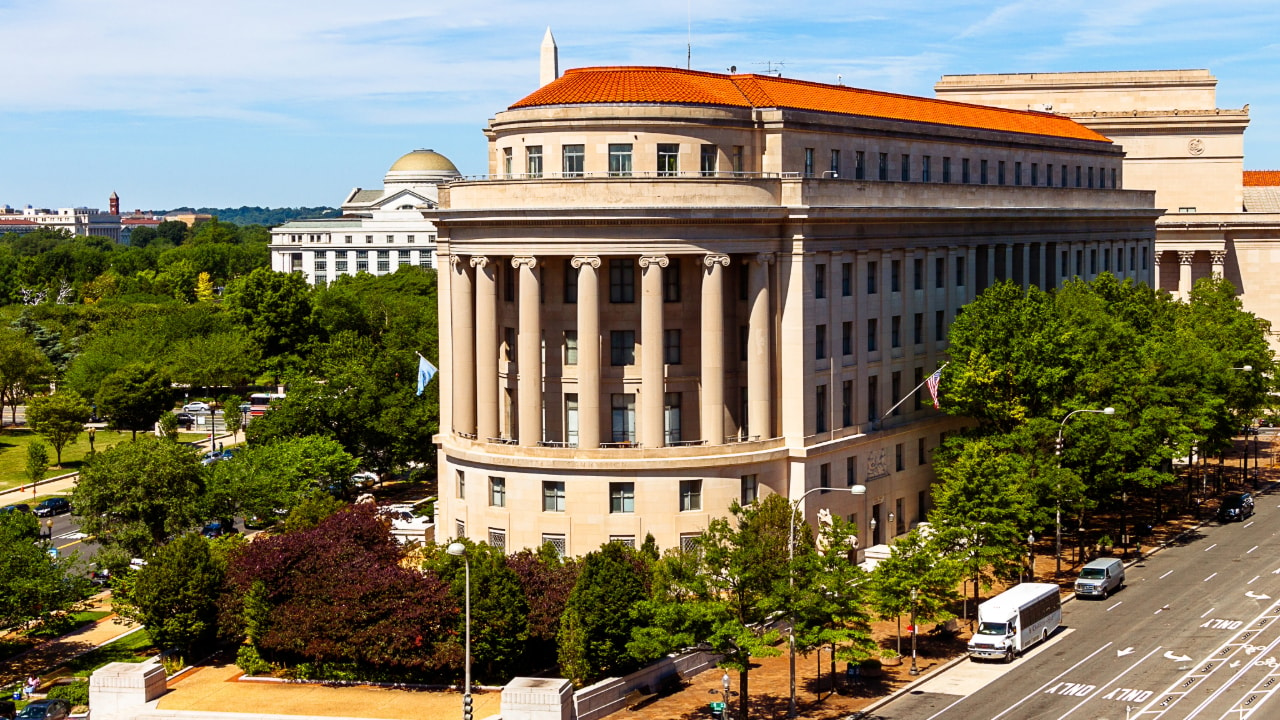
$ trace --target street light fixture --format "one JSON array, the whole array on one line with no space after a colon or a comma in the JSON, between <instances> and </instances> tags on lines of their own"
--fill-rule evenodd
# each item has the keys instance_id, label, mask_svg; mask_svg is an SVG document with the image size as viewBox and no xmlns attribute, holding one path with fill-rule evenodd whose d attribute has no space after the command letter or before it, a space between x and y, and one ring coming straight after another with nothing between
<instances>
[{"instance_id":1,"label":"street light fixture","mask_svg":"<svg viewBox=\"0 0 1280 720\"><path fill-rule=\"evenodd\" d=\"M1073 416L1079 413L1097 413L1110 416L1115 414L1115 408L1109 406L1100 410L1094 409L1080 409L1068 413L1061 422L1055 445L1055 454L1058 458L1058 465L1061 469L1061 457L1063 446L1063 434L1067 421ZM1061 501L1059 492L1056 499L1055 520L1055 550L1056 556L1055 581L1061 576L1061 559L1062 555L1061 538Z\"/></svg>"},{"instance_id":2,"label":"street light fixture","mask_svg":"<svg viewBox=\"0 0 1280 720\"><path fill-rule=\"evenodd\" d=\"M446 551L449 555L462 557L464 561L465 581L465 682L463 698L463 720L472 720L471 677L471 636L469 559L466 552L466 546L459 542L454 542L447 547Z\"/></svg>"},{"instance_id":3,"label":"street light fixture","mask_svg":"<svg viewBox=\"0 0 1280 720\"><path fill-rule=\"evenodd\" d=\"M815 487L806 491L798 498L792 501L789 521L789 539L788 543L789 557L789 585L794 586L793 564L794 560L795 538L795 516L801 504L808 495L814 492L840 491L849 493L856 496L865 496L867 489L865 485L858 484L845 488ZM795 687L796 683L794 624L794 619L789 625L789 635L788 639L790 660L789 704L787 717L792 718L796 717L797 712Z\"/></svg>"},{"instance_id":4,"label":"street light fixture","mask_svg":"<svg viewBox=\"0 0 1280 720\"><path fill-rule=\"evenodd\" d=\"M918 594L918 588L912 587L910 592L911 606L911 623L912 645L912 660L909 674L915 676L919 674L917 663L917 635L918 631L916 618Z\"/></svg>"},{"instance_id":5,"label":"street light fixture","mask_svg":"<svg viewBox=\"0 0 1280 720\"><path fill-rule=\"evenodd\" d=\"M1249 435L1252 428L1249 426L1245 426L1244 431L1244 435L1245 439L1242 466L1242 483L1249 481ZM1246 365L1239 367L1231 367L1230 370L1238 370L1246 372L1251 372L1254 368L1250 365ZM1257 485L1256 478L1253 485L1256 490ZM1255 464L1255 473L1256 471L1256 462Z\"/></svg>"}]
</instances>

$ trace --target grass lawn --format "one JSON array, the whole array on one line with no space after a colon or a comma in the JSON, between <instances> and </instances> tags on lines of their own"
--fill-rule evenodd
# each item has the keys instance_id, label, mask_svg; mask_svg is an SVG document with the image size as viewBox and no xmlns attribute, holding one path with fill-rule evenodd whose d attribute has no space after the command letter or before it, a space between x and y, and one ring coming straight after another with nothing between
<instances>
[{"instance_id":1,"label":"grass lawn","mask_svg":"<svg viewBox=\"0 0 1280 720\"><path fill-rule=\"evenodd\" d=\"M30 430L8 427L0 435L0 489L11 488L28 482L25 473L27 447L34 440L43 437ZM81 433L75 442L64 446L62 454L62 470L55 466L56 455L46 439L51 465L46 478L53 477L78 470L89 450L88 433ZM131 433L100 430L96 434L94 448L99 451L131 438Z\"/></svg>"},{"instance_id":2,"label":"grass lawn","mask_svg":"<svg viewBox=\"0 0 1280 720\"><path fill-rule=\"evenodd\" d=\"M47 626L40 626L27 633L27 637L40 638L51 638L63 635L95 622L111 614L107 611L82 611L71 614L70 618Z\"/></svg>"},{"instance_id":3,"label":"grass lawn","mask_svg":"<svg viewBox=\"0 0 1280 720\"><path fill-rule=\"evenodd\" d=\"M153 644L147 630L141 629L117 640L78 657L66 665L73 675L79 677L88 677L97 669L112 662L138 663L156 655L159 651Z\"/></svg>"}]
</instances>

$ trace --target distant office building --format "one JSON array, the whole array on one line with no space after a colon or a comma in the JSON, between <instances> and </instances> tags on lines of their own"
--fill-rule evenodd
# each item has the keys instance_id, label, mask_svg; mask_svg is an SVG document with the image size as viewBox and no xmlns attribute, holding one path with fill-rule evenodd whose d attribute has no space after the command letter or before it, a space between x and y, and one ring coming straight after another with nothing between
<instances>
[{"instance_id":1,"label":"distant office building","mask_svg":"<svg viewBox=\"0 0 1280 720\"><path fill-rule=\"evenodd\" d=\"M95 208L81 207L53 209L42 209L29 206L20 210L16 210L7 205L0 206L0 233L13 232L24 234L42 228L62 230L76 236L105 237L117 242L121 241L121 227L118 207L119 197L113 192L109 199L111 211L103 212Z\"/></svg>"},{"instance_id":2,"label":"distant office building","mask_svg":"<svg viewBox=\"0 0 1280 720\"><path fill-rule=\"evenodd\" d=\"M489 176L454 180L441 190L439 209L425 213L439 227L441 393L438 538L466 537L512 551L546 543L575 556L612 539L637 546L651 532L663 548L687 544L731 506L775 493L797 500L808 491L866 485L867 496L813 492L803 509L811 522L823 508L857 523L863 548L887 543L927 517L934 449L962 423L935 410L922 383L946 358L948 329L964 305L999 280L1047 288L1105 272L1150 283L1156 216L1153 191L1127 191L1122 148L1072 119L1042 112L1014 111L757 75L727 75L654 67L605 67L570 70L498 114L487 126ZM359 248L362 229L320 229L279 229L297 238L277 246L307 272L311 246Z\"/></svg>"},{"instance_id":3,"label":"distant office building","mask_svg":"<svg viewBox=\"0 0 1280 720\"><path fill-rule=\"evenodd\" d=\"M381 189L354 188L341 205L342 216L337 218L292 221L271 230L272 269L284 272L300 272L314 284L324 284L339 276L366 272L377 275L394 272L401 265L414 265L434 269L437 237L435 226L423 217L423 211L435 208L438 202L440 185L461 176L454 164L444 156L431 150L416 150L399 158L387 172Z\"/></svg>"},{"instance_id":4,"label":"distant office building","mask_svg":"<svg viewBox=\"0 0 1280 720\"><path fill-rule=\"evenodd\" d=\"M1124 149L1125 187L1155 190L1155 205L1166 212L1156 223L1157 285L1184 298L1196 280L1214 274L1223 276L1238 288L1244 308L1273 323L1271 343L1280 350L1280 205L1277 186L1278 172L1244 172L1244 133L1250 121L1249 108L1216 108L1216 79L1207 69L1185 70L1083 72L944 76L934 88L939 98L1021 109L1040 109L1066 116L1112 139Z\"/></svg>"}]
</instances>

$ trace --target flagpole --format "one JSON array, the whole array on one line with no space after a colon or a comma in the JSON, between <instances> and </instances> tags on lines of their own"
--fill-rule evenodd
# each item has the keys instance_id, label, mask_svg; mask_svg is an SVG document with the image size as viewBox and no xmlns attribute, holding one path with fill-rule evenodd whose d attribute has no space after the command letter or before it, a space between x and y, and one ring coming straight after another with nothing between
<instances>
[{"instance_id":1,"label":"flagpole","mask_svg":"<svg viewBox=\"0 0 1280 720\"><path fill-rule=\"evenodd\" d=\"M928 383L928 376L926 379L909 392L900 400L887 411L874 421L874 425L878 425L884 418L889 416L897 408L922 387ZM949 364L949 360L941 366L930 375L939 373Z\"/></svg>"}]
</instances>

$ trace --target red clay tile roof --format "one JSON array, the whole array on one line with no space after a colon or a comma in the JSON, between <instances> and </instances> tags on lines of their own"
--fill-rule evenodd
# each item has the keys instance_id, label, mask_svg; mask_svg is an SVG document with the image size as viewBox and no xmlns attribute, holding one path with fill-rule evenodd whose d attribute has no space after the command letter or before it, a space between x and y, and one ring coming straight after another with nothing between
<instances>
[{"instance_id":1,"label":"red clay tile roof","mask_svg":"<svg viewBox=\"0 0 1280 720\"><path fill-rule=\"evenodd\" d=\"M1280 171L1243 171L1243 185L1247 187L1269 187L1280 186Z\"/></svg>"},{"instance_id":2,"label":"red clay tile roof","mask_svg":"<svg viewBox=\"0 0 1280 720\"><path fill-rule=\"evenodd\" d=\"M1046 113L1012 110L752 74L728 75L659 67L599 67L570 69L565 74L509 107L513 109L554 105L631 103L712 105L748 108L783 108L823 112L1105 142L1109 139L1066 117Z\"/></svg>"}]
</instances>

